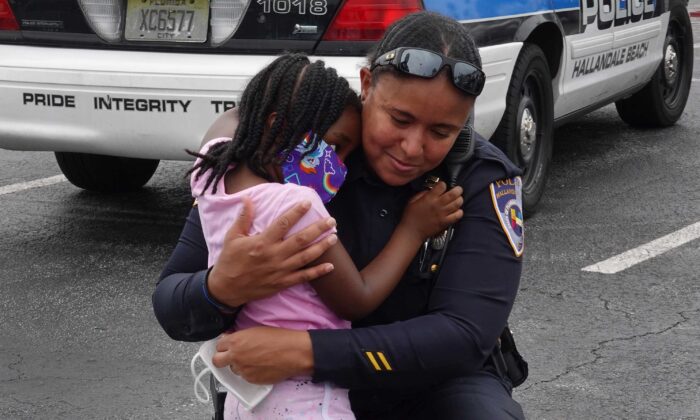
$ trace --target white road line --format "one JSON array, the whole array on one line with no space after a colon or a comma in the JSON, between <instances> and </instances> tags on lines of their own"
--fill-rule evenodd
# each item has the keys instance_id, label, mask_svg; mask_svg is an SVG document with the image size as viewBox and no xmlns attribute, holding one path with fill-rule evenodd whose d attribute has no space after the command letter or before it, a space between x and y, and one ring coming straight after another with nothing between
<instances>
[{"instance_id":1,"label":"white road line","mask_svg":"<svg viewBox=\"0 0 700 420\"><path fill-rule=\"evenodd\" d=\"M582 271L595 272L607 274L613 274L619 272L639 263L645 261L700 237L700 221L677 231L635 248L601 262L583 268Z\"/></svg>"},{"instance_id":2,"label":"white road line","mask_svg":"<svg viewBox=\"0 0 700 420\"><path fill-rule=\"evenodd\" d=\"M696 43L695 45L694 43L694 49L699 49L700 47L700 43Z\"/></svg>"},{"instance_id":3,"label":"white road line","mask_svg":"<svg viewBox=\"0 0 700 420\"><path fill-rule=\"evenodd\" d=\"M67 181L64 175L57 175L55 176L49 177L26 182L14 184L9 185L0 187L0 195L8 194L28 189L46 186L58 183Z\"/></svg>"}]
</instances>

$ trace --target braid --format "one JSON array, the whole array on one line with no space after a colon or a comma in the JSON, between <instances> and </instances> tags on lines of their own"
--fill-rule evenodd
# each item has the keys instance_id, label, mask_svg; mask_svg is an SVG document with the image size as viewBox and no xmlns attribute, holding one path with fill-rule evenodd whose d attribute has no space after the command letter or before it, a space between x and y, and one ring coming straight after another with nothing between
<instances>
[{"instance_id":1,"label":"braid","mask_svg":"<svg viewBox=\"0 0 700 420\"><path fill-rule=\"evenodd\" d=\"M269 163L276 153L275 142L281 131L286 125L287 115L290 110L297 77L284 77L289 73L287 72L296 74L302 71L309 61L307 59L305 63L299 61L292 64L289 69L279 68L271 75L270 83L268 89L272 97L276 97L276 100L270 101L265 109L261 109L262 113L258 115L258 120L263 122L262 126L263 128L267 118L270 113L275 112L276 116L270 128L264 136L249 162L251 168L260 176L267 178L266 172L263 167L266 163Z\"/></svg>"},{"instance_id":2,"label":"braid","mask_svg":"<svg viewBox=\"0 0 700 420\"><path fill-rule=\"evenodd\" d=\"M315 99L313 95L317 95L319 89L323 90L325 88L319 85L319 76L322 76L319 67L323 68L323 62L315 62L306 67L303 80L298 84L295 103L303 112L294 112L290 114L288 119L289 123L282 134L282 138L301 138L304 134L312 125L309 121L309 115L304 111L308 108L308 104ZM284 155L288 154L295 146L294 141L290 144L286 144L282 151Z\"/></svg>"},{"instance_id":3,"label":"braid","mask_svg":"<svg viewBox=\"0 0 700 420\"><path fill-rule=\"evenodd\" d=\"M331 114L340 114L347 105L347 99L344 93L347 83L344 79L338 78L334 78L330 81L331 86L327 87L327 91L333 93L326 98L325 107L327 108L327 112ZM319 132L325 133L335 121L319 121ZM335 70L329 69L331 71L332 71L335 76Z\"/></svg>"},{"instance_id":4,"label":"braid","mask_svg":"<svg viewBox=\"0 0 700 420\"><path fill-rule=\"evenodd\" d=\"M333 75L326 72L322 69L318 69L317 74L318 72L317 78L315 83L319 86L322 86L321 95L316 98L320 105L312 115L311 119L313 127L319 127L321 121L327 109L328 103L334 93L331 89L331 82L330 77Z\"/></svg>"},{"instance_id":5,"label":"braid","mask_svg":"<svg viewBox=\"0 0 700 420\"><path fill-rule=\"evenodd\" d=\"M371 65L380 55L400 47L412 47L421 48L441 53L446 56L471 63L481 68L481 59L475 42L463 25L452 19L433 12L424 11L411 14L393 23L387 30L383 38L369 54L368 60ZM378 75L385 72L391 72L399 74L392 66L381 66L374 69L373 74ZM374 77L373 82L377 82Z\"/></svg>"},{"instance_id":6,"label":"braid","mask_svg":"<svg viewBox=\"0 0 700 420\"><path fill-rule=\"evenodd\" d=\"M322 137L343 112L346 106L360 107L359 99L346 80L338 75L334 69L326 67L322 61L310 62L307 56L300 54L286 54L279 57L253 77L243 92L238 109L239 113L239 122L232 141L214 144L205 154L187 151L200 159L188 173L196 172L195 179L206 173L207 178L202 193L212 187L212 192L216 193L216 186L232 164L244 163L258 176L270 180L267 165L272 163L279 164L301 141L305 133L310 130ZM276 118L268 128L268 117L274 113ZM309 150L316 147L314 142Z\"/></svg>"},{"instance_id":7,"label":"braid","mask_svg":"<svg viewBox=\"0 0 700 420\"><path fill-rule=\"evenodd\" d=\"M286 156L296 145L299 142L292 140L303 137L306 132L311 129L321 135L318 131L317 115L323 112L323 95L327 94L325 77L326 79L325 68L323 62L314 62L306 68L304 77L298 87L297 99L295 103L297 106L289 119L290 123L282 137L291 140L283 145L282 154ZM309 144L309 151L317 146L316 139L310 139L315 143Z\"/></svg>"}]
</instances>

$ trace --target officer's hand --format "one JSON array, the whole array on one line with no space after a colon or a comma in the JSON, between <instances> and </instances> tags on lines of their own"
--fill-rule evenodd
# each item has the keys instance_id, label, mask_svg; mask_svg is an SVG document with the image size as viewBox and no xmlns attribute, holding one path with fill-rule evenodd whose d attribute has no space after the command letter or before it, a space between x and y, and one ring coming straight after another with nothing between
<instances>
[{"instance_id":1,"label":"officer's hand","mask_svg":"<svg viewBox=\"0 0 700 420\"><path fill-rule=\"evenodd\" d=\"M218 367L230 366L231 370L252 384L271 384L279 382L293 376L304 375L311 375L313 371L313 354L310 336L306 331L289 330L269 327L255 327L228 334L224 334L219 338L216 348L217 352L213 357L213 364Z\"/></svg>"},{"instance_id":2,"label":"officer's hand","mask_svg":"<svg viewBox=\"0 0 700 420\"><path fill-rule=\"evenodd\" d=\"M285 235L304 215L311 206L308 202L297 205L273 222L271 226L259 235L247 236L253 219L253 207L251 201L245 198L243 211L225 237L222 251L208 277L207 286L210 293L216 300L232 307L237 307L250 301L272 295L291 286L315 279L333 270L332 264L327 263L305 268L309 264L314 261L338 240L334 234L310 246L319 236L335 225L335 221L331 218L318 221L285 240Z\"/></svg>"},{"instance_id":3,"label":"officer's hand","mask_svg":"<svg viewBox=\"0 0 700 420\"><path fill-rule=\"evenodd\" d=\"M448 191L445 182L439 182L431 189L417 194L409 201L402 216L401 225L408 227L419 236L421 241L429 237L436 235L446 229L449 225L453 224L462 218L463 212L461 208L463 203L462 192L462 188L458 186L453 188Z\"/></svg>"}]
</instances>

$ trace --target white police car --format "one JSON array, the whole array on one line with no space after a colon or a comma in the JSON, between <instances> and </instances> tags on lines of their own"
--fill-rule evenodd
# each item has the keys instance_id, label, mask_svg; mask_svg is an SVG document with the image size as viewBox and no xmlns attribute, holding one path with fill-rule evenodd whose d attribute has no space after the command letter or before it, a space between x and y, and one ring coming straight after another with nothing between
<instances>
[{"instance_id":1,"label":"white police car","mask_svg":"<svg viewBox=\"0 0 700 420\"><path fill-rule=\"evenodd\" d=\"M475 126L523 168L525 209L533 210L543 192L552 149L553 126L614 101L621 117L632 125L668 126L676 122L683 111L691 83L693 56L692 34L685 0L493 0L488 2L429 0L421 1L309 0L0 0L0 148L55 151L59 166L71 182L83 188L106 191L136 188L147 182L161 159L188 159L184 148L196 149L202 135L217 114L234 107L248 79L277 54L286 50L302 51L326 61L356 86L366 51L392 21L415 10L428 9L456 18L468 27L479 46L488 82L476 105Z\"/></svg>"}]
</instances>

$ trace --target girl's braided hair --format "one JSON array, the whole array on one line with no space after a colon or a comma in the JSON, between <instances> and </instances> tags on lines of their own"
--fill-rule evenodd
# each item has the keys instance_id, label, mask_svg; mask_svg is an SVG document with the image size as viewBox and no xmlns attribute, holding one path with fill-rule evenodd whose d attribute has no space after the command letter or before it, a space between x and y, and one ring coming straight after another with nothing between
<instances>
[{"instance_id":1,"label":"girl's braided hair","mask_svg":"<svg viewBox=\"0 0 700 420\"><path fill-rule=\"evenodd\" d=\"M360 110L360 99L343 77L338 76L337 72L320 61L311 62L305 54L291 53L279 57L253 77L245 89L238 108L239 122L232 141L214 144L205 155L187 150L192 155L201 159L188 173L196 172L196 179L209 170L203 192L213 185L212 192L216 193L216 186L231 164L244 163L258 176L271 181L266 166L272 163L278 164L300 143L306 132L311 130L321 138L341 115L347 106L353 106ZM267 127L268 116L273 113L277 113L271 126ZM316 140L309 150L318 146Z\"/></svg>"},{"instance_id":2,"label":"girl's braided hair","mask_svg":"<svg viewBox=\"0 0 700 420\"><path fill-rule=\"evenodd\" d=\"M481 69L481 61L477 46L469 33L464 26L454 19L432 12L423 11L411 14L393 23L389 27L380 41L370 52L368 56L369 66L380 56L399 47L414 47L434 51L455 59L471 63ZM372 83L375 84L380 74L390 72L399 77L412 77L399 72L392 66L378 66L373 71Z\"/></svg>"}]
</instances>

